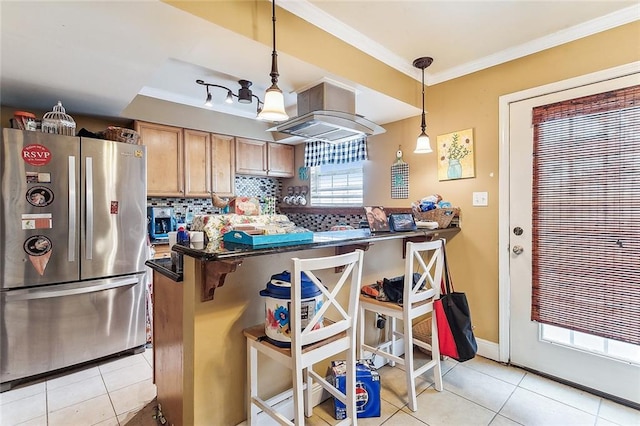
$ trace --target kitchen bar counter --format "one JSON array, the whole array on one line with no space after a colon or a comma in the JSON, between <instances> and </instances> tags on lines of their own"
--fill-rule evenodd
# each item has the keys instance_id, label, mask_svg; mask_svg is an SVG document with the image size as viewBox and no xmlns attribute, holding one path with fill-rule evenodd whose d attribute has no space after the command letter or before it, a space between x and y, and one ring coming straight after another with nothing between
<instances>
[{"instance_id":1,"label":"kitchen bar counter","mask_svg":"<svg viewBox=\"0 0 640 426\"><path fill-rule=\"evenodd\" d=\"M406 232L389 232L373 233L368 229L360 229L336 231L317 232L313 234L313 241L283 243L278 243L256 247L243 244L224 242L224 244L210 243L201 249L197 249L178 245L174 246L173 250L188 256L207 261L213 260L238 259L246 257L323 247L330 247L357 244L366 244L389 239L425 237L429 239L442 237L446 238L455 235L460 229L456 227L443 229L410 231Z\"/></svg>"},{"instance_id":2,"label":"kitchen bar counter","mask_svg":"<svg viewBox=\"0 0 640 426\"><path fill-rule=\"evenodd\" d=\"M201 248L196 248L178 245L174 245L172 251L203 261L233 261L238 262L247 257L281 253L327 247L335 247L337 252L346 252L358 248L366 247L370 244L391 239L402 239L406 241L425 241L440 238L450 239L461 230L457 226L444 229L411 231L407 232L391 232L373 233L368 229L360 229L337 231L318 232L314 233L312 241L281 243L277 243L255 247L249 245L226 242L222 244L215 242L208 243ZM153 259L146 262L147 266L175 281L182 281L182 273L178 273L172 267L170 259Z\"/></svg>"},{"instance_id":3,"label":"kitchen bar counter","mask_svg":"<svg viewBox=\"0 0 640 426\"><path fill-rule=\"evenodd\" d=\"M179 274L171 270L171 262L166 259L149 260L146 264L154 270L154 324L154 378L157 388L158 402L168 423L176 425L237 425L245 420L246 345L242 329L264 321L264 300L258 293L265 287L270 275L292 268L291 257L318 257L348 252L358 248L366 250L363 272L363 283L369 283L381 278L401 275L404 271L403 251L406 241L425 241L443 237L448 241L459 232L459 227L435 230L372 234L367 230L340 231L315 233L312 241L282 245L255 247L224 244L224 247L212 245L198 249L174 245L173 250L184 256L183 274ZM275 364L265 368L260 391L266 394L278 393L290 388L290 373Z\"/></svg>"}]
</instances>

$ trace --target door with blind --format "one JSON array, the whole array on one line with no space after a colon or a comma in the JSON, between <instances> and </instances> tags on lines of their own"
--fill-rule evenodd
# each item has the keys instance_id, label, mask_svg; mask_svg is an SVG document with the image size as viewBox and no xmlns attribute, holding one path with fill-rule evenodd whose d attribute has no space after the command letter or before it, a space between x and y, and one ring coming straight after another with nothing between
<instances>
[{"instance_id":1,"label":"door with blind","mask_svg":"<svg viewBox=\"0 0 640 426\"><path fill-rule=\"evenodd\" d=\"M640 246L640 87L640 77L636 74L510 103L509 108L509 222L509 269L510 289L509 350L511 363L640 404Z\"/></svg>"}]
</instances>

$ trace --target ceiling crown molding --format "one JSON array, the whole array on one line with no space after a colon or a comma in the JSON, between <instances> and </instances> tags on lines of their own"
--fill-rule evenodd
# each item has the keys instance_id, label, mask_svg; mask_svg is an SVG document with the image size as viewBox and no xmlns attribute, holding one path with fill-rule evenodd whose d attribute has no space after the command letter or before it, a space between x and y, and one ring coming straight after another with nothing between
<instances>
[{"instance_id":1,"label":"ceiling crown molding","mask_svg":"<svg viewBox=\"0 0 640 426\"><path fill-rule=\"evenodd\" d=\"M485 57L438 73L425 73L425 84L430 85L440 83L554 47L619 26L640 20L640 3L575 26L532 41ZM403 73L421 82L421 75L410 62L405 60L391 51L330 15L306 0L280 0L278 4L283 8L321 29Z\"/></svg>"},{"instance_id":2,"label":"ceiling crown molding","mask_svg":"<svg viewBox=\"0 0 640 426\"><path fill-rule=\"evenodd\" d=\"M593 20L557 32L521 45L485 57L477 61L472 61L457 67L451 68L442 72L429 75L426 80L427 85L437 84L513 60L595 34L603 31L640 20L640 4L623 9Z\"/></svg>"},{"instance_id":3,"label":"ceiling crown molding","mask_svg":"<svg viewBox=\"0 0 640 426\"><path fill-rule=\"evenodd\" d=\"M279 0L278 5L284 9L294 14L313 25L336 37L389 66L419 81L421 80L421 74L413 67L412 63L407 61L378 43L320 9L306 0Z\"/></svg>"}]
</instances>

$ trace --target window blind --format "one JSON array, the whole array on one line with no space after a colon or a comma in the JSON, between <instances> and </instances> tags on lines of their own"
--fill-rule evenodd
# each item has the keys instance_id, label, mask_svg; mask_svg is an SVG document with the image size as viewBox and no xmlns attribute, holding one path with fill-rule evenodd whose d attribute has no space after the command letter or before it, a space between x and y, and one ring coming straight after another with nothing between
<instances>
[{"instance_id":1,"label":"window blind","mask_svg":"<svg viewBox=\"0 0 640 426\"><path fill-rule=\"evenodd\" d=\"M532 320L635 344L640 344L640 85L614 91L538 107L533 110L534 140L532 211Z\"/></svg>"},{"instance_id":2,"label":"window blind","mask_svg":"<svg viewBox=\"0 0 640 426\"><path fill-rule=\"evenodd\" d=\"M310 192L311 205L316 206L327 206L336 205L351 206L355 205L359 206L363 206L363 165L361 161L354 163L327 165L311 167L310 180L311 185Z\"/></svg>"}]
</instances>

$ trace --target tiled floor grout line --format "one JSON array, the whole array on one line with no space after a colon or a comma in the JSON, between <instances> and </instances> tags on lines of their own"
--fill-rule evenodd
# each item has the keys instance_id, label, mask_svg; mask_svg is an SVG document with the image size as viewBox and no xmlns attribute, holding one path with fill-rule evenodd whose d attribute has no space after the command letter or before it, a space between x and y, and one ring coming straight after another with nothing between
<instances>
[{"instance_id":1,"label":"tiled floor grout line","mask_svg":"<svg viewBox=\"0 0 640 426\"><path fill-rule=\"evenodd\" d=\"M548 392L549 395L545 394L545 387L538 386L537 382L533 382L527 381L526 384L537 390L528 389L522 386L525 382L525 378L530 374L532 379L537 377L535 374L524 371L522 377L518 380L511 382L495 376L491 373L491 371L508 379L511 377L501 370L489 368L482 370L483 363L478 363L473 366L469 365L463 365L462 371L458 366L462 363L451 363L451 368L448 368L442 375L444 381L448 374L456 368L456 379L460 380L457 376L461 375L466 376L465 371L471 370L482 375L476 377L483 381L482 377L494 379L512 386L513 388L497 410L486 407L481 403L474 401L472 393L465 397L450 388L448 390L445 382L444 385L444 391L478 407L480 407L492 414L487 424L500 420L499 416L503 417L503 421L507 419L515 424L522 424L517 421L501 413L509 402L514 396L515 392L519 389L526 392L530 392L533 396L545 398L542 401L556 402L565 407L562 410L566 408L573 410L577 410L576 415L580 412L589 416L594 420L591 422L587 422L587 418L584 419L586 424L597 425L600 420L605 421L611 424L626 424L619 419L624 417L619 418L614 416L613 418L619 420L610 420L600 415L603 411L603 407L605 407L605 398L595 395L583 390L575 388L562 383L558 383L558 393L554 392ZM394 399L395 403L387 400L380 396L381 401L384 401L388 408L390 414L382 423L374 423L380 426L399 421L400 416L408 415L426 426L430 426L426 421L416 416L417 414L403 408L408 406L406 403L402 404L402 400L398 401ZM131 367L131 365L126 365L104 373L100 368L102 364L97 365L99 375L108 397L116 425L121 425L111 392L107 387L107 383L105 379L105 375L125 368ZM49 401L50 391L55 393L55 389L49 389L50 383L46 379L43 384L44 392L44 416L45 426L50 424L49 408L50 399ZM567 398L564 393L568 389L574 390L598 398L595 402L586 400L590 405L583 405L581 399ZM140 355L145 359L144 363L137 358L134 365L139 365L140 367L147 365L152 369L151 361L143 354ZM435 379L429 385L418 393L419 396L435 387ZM328 419L318 416L319 421L318 424L330 426L332 424ZM141 383L149 378L126 385L112 391L114 392ZM587 407L585 408L590 409L595 405L593 412L586 411L578 406ZM563 401L571 401L569 402L578 401L577 407ZM122 415L139 411L135 409L127 411ZM68 386L77 386L79 382L68 383ZM12 402L20 401L31 396L26 396ZM464 387L455 387L461 391L464 391ZM32 418L25 421L34 423ZM423 378L428 380L426 373ZM500 365L504 367L510 367L507 365ZM483 398L478 400L485 401ZM518 376L513 376L514 379ZM512 383L517 381L517 384ZM549 396L554 395L557 397Z\"/></svg>"},{"instance_id":2,"label":"tiled floor grout line","mask_svg":"<svg viewBox=\"0 0 640 426\"><path fill-rule=\"evenodd\" d=\"M106 392L107 390L107 395L109 399L112 408L116 421L119 425L120 423L118 419L118 415L115 408L111 394L111 393L108 388L102 372L99 368L98 371L99 369L101 379L105 387Z\"/></svg>"}]
</instances>

